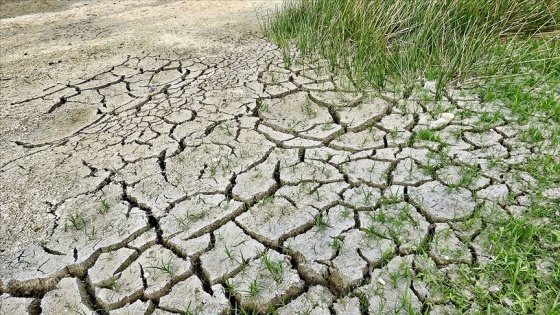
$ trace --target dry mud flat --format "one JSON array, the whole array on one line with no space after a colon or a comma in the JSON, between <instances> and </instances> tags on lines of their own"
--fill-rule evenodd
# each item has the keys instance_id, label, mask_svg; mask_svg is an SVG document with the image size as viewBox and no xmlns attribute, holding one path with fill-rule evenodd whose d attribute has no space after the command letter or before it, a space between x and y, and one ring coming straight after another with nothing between
<instances>
[{"instance_id":1,"label":"dry mud flat","mask_svg":"<svg viewBox=\"0 0 560 315\"><path fill-rule=\"evenodd\" d=\"M443 102L424 102L434 91L431 82L404 98L401 93L356 93L345 80L316 71L317 64L285 66L280 50L259 36L255 13L273 8L279 1L194 1L172 2L145 1L113 2L76 2L56 12L2 19L2 67L0 189L3 226L0 247L0 314L226 314L236 307L265 313L273 306L278 314L339 314L424 312L430 305L432 314L452 312L454 307L422 271L428 270L454 278L464 266L489 260L487 233L495 220L508 215L523 215L534 180L527 174L516 172L510 167L550 148L518 143L518 128L507 113L484 128L472 112L480 110L480 99L466 90L449 89Z\"/></svg>"}]
</instances>

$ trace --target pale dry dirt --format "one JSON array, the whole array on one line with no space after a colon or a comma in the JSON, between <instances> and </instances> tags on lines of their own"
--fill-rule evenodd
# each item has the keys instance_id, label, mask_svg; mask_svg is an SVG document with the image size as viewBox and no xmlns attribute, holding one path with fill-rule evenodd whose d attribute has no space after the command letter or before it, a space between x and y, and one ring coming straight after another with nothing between
<instances>
[{"instance_id":1,"label":"pale dry dirt","mask_svg":"<svg viewBox=\"0 0 560 315\"><path fill-rule=\"evenodd\" d=\"M95 103L63 108L55 113L48 113L52 104L42 96L65 85L82 81L96 74L105 72L131 58L153 55L153 60L160 58L176 59L187 55L202 57L225 56L252 49L247 43L259 30L256 16L276 7L281 1L48 1L3 1L1 10L0 73L1 86L0 103L0 162L3 166L18 156L28 154L20 146L14 145L14 141L38 144L62 139L98 119ZM46 166L37 171L43 174L33 178L9 175L2 171L1 194L2 207L10 210L1 212L4 227L0 233L0 252L11 251L25 243L43 238L54 223L48 218L46 201L55 201L78 184L72 179L73 172L52 172L53 168ZM20 102L36 98L32 101Z\"/></svg>"},{"instance_id":2,"label":"pale dry dirt","mask_svg":"<svg viewBox=\"0 0 560 315\"><path fill-rule=\"evenodd\" d=\"M262 36L257 18L276 8L282 1L230 1L1 1L0 120L0 314L228 314L242 311L265 313L272 308L279 314L337 314L429 312L440 315L455 309L440 288L420 269L452 279L463 268L489 260L487 231L499 218L523 215L534 178L513 168L535 154L559 152L557 147L518 142L519 129L508 111L495 104L485 104L467 89L449 88L443 101L433 102L434 82L423 82L412 93L357 91L346 78L335 77L318 70L321 62L285 65L281 51ZM479 118L480 108L502 114L490 123Z\"/></svg>"}]
</instances>

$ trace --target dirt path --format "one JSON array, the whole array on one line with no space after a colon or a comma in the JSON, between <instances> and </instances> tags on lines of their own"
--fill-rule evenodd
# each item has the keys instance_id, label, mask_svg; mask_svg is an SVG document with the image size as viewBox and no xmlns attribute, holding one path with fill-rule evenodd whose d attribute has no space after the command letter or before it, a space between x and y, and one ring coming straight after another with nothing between
<instances>
[{"instance_id":1,"label":"dirt path","mask_svg":"<svg viewBox=\"0 0 560 315\"><path fill-rule=\"evenodd\" d=\"M356 314L368 307L371 315L384 306L388 311L426 310L428 303L436 303L435 310L453 310L444 299L434 301L442 292L417 274L419 266L445 276L486 258L486 231L498 217L522 214L533 179L527 174L516 174L511 166L530 157L537 149L519 142L506 110L490 122L475 118L480 99L466 90L446 90L447 99L440 102L424 101L435 94L432 82L404 97L402 93L358 93L347 81L316 71L317 64L285 66L281 51L261 37L256 16L274 8L282 1L72 1L54 4L52 12L16 15L22 5L2 1L0 80L0 222L0 314L223 314L235 309L264 312L273 306L281 314L312 311L318 314ZM26 8L28 13L47 8Z\"/></svg>"}]
</instances>

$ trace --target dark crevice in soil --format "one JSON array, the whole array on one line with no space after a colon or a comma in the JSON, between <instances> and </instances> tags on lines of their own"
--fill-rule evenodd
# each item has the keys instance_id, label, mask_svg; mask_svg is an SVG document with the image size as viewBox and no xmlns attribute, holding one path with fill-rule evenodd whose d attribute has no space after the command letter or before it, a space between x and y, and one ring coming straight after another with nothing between
<instances>
[{"instance_id":1,"label":"dark crevice in soil","mask_svg":"<svg viewBox=\"0 0 560 315\"><path fill-rule=\"evenodd\" d=\"M207 293L211 295L215 294L214 293L211 287L210 281L203 271L201 262L200 257L194 257L192 258L193 270L194 274L198 277L202 284L203 290Z\"/></svg>"},{"instance_id":2,"label":"dark crevice in soil","mask_svg":"<svg viewBox=\"0 0 560 315\"><path fill-rule=\"evenodd\" d=\"M110 313L100 305L97 301L95 294L95 289L89 278L87 276L82 279L77 279L77 283L79 290L81 298L81 303L85 305L96 314L101 315L107 315Z\"/></svg>"}]
</instances>

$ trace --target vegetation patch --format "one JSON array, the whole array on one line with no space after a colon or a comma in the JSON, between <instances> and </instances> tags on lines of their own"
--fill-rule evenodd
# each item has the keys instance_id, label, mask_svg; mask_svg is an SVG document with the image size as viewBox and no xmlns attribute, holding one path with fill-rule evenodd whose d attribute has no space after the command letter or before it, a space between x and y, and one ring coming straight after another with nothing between
<instances>
[{"instance_id":1,"label":"vegetation patch","mask_svg":"<svg viewBox=\"0 0 560 315\"><path fill-rule=\"evenodd\" d=\"M361 86L374 86L380 88L404 86L403 91L420 78L436 80L438 95L447 84L468 79L493 79L497 77L530 77L533 84L558 82L560 67L560 53L558 24L560 20L560 2L553 0L494 1L474 0L443 0L439 1L419 0L402 1L398 0L313 0L300 2L287 2L286 7L265 25L265 33L285 51L284 55L289 61L291 44L296 46L304 57L313 59L319 56L328 60L332 71L343 71Z\"/></svg>"}]
</instances>

